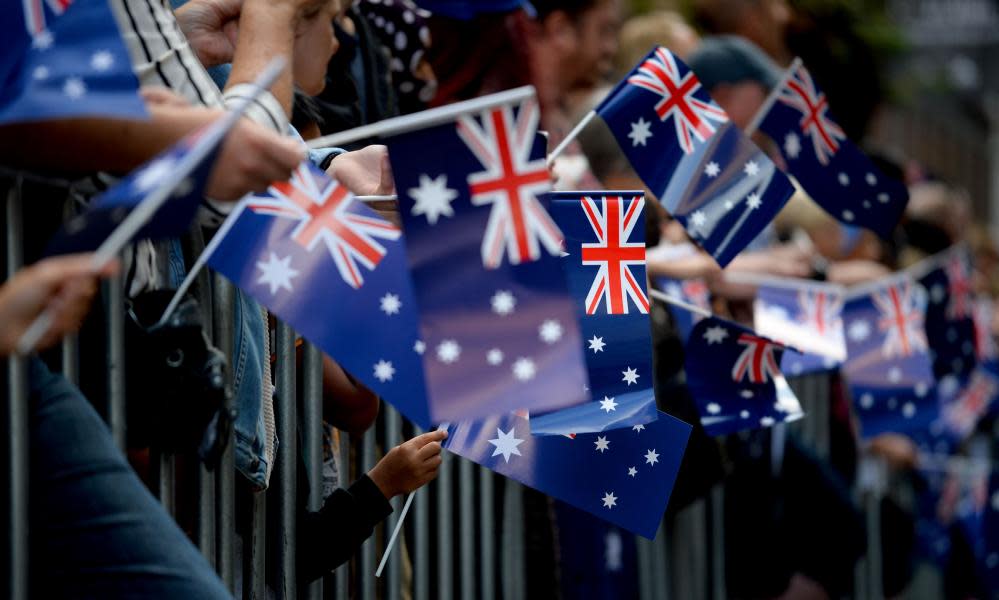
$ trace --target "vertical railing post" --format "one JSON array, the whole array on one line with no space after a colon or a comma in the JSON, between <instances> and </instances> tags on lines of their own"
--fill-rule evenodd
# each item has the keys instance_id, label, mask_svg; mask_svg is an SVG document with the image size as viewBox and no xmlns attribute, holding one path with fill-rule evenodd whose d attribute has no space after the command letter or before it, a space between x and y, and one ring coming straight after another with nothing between
<instances>
[{"instance_id":1,"label":"vertical railing post","mask_svg":"<svg viewBox=\"0 0 999 600\"><path fill-rule=\"evenodd\" d=\"M377 536L373 535L362 544L358 569L359 573L358 596L361 600L375 600L375 581L374 572L376 568L375 555ZM363 473L373 467L376 461L376 428L372 427L362 436L360 465Z\"/></svg>"},{"instance_id":2,"label":"vertical railing post","mask_svg":"<svg viewBox=\"0 0 999 600\"><path fill-rule=\"evenodd\" d=\"M670 571L674 576L671 582L673 598L703 598L707 596L706 550L705 546L706 512L705 501L701 499L694 502L676 514L671 530L669 559L671 560Z\"/></svg>"},{"instance_id":3,"label":"vertical railing post","mask_svg":"<svg viewBox=\"0 0 999 600\"><path fill-rule=\"evenodd\" d=\"M478 470L479 476L479 552L478 561L480 565L481 579L481 600L495 600L495 551L496 537L494 503L494 477L493 472L481 466Z\"/></svg>"},{"instance_id":4,"label":"vertical railing post","mask_svg":"<svg viewBox=\"0 0 999 600\"><path fill-rule=\"evenodd\" d=\"M413 558L414 576L414 600L430 600L430 536L429 519L430 491L429 487L415 496L413 506L414 552ZM414 434L418 435L423 432L418 428L414 428Z\"/></svg>"},{"instance_id":5,"label":"vertical railing post","mask_svg":"<svg viewBox=\"0 0 999 600\"><path fill-rule=\"evenodd\" d=\"M303 451L309 477L309 495L307 504L310 511L317 511L321 508L323 500L322 470L323 464L322 414L323 394L323 359L321 351L312 344L305 344L303 355L303 382L302 407ZM320 578L308 585L306 597L310 600L321 600L323 596L323 580Z\"/></svg>"},{"instance_id":6,"label":"vertical railing post","mask_svg":"<svg viewBox=\"0 0 999 600\"><path fill-rule=\"evenodd\" d=\"M405 537L403 533L396 542L396 546L386 566L386 592L384 597L388 600L397 600L401 597L402 575L402 558L404 554L402 546L405 546ZM383 404L385 431L385 442L384 451L387 452L400 443L401 433L401 419L399 413L391 406ZM397 497L392 500L394 512L388 517L384 530L387 537L394 530L398 520L403 501L403 497Z\"/></svg>"},{"instance_id":7,"label":"vertical railing post","mask_svg":"<svg viewBox=\"0 0 999 600\"><path fill-rule=\"evenodd\" d=\"M64 378L74 385L78 385L79 381L79 353L78 336L74 333L64 337L61 343L61 372Z\"/></svg>"},{"instance_id":8,"label":"vertical railing post","mask_svg":"<svg viewBox=\"0 0 999 600\"><path fill-rule=\"evenodd\" d=\"M125 409L125 359L124 336L125 314L125 294L122 276L120 274L108 279L104 285L107 329L106 334L106 345L108 361L106 417L114 440L119 449L124 451L126 438Z\"/></svg>"},{"instance_id":9,"label":"vertical railing post","mask_svg":"<svg viewBox=\"0 0 999 600\"><path fill-rule=\"evenodd\" d=\"M636 548L638 575L639 593L640 600L658 600L655 593L655 584L653 580L655 576L656 571L661 565L654 565L654 542L641 537L636 537Z\"/></svg>"},{"instance_id":10,"label":"vertical railing post","mask_svg":"<svg viewBox=\"0 0 999 600\"><path fill-rule=\"evenodd\" d=\"M461 599L475 597L475 564L479 561L472 559L475 555L475 528L473 510L474 492L473 463L466 459L460 459L458 463L459 467L458 477L459 507L459 556L460 585Z\"/></svg>"},{"instance_id":11,"label":"vertical railing post","mask_svg":"<svg viewBox=\"0 0 999 600\"><path fill-rule=\"evenodd\" d=\"M453 515L452 498L453 490L451 469L456 459L445 451L437 480L437 520L436 536L437 552L437 587L436 592L438 600L450 600L453 596Z\"/></svg>"},{"instance_id":12,"label":"vertical railing post","mask_svg":"<svg viewBox=\"0 0 999 600\"><path fill-rule=\"evenodd\" d=\"M339 443L338 486L345 489L350 485L351 469L351 445L348 441L346 435L339 435ZM352 560L345 563L336 569L333 574L335 596L336 600L348 600L349 594L349 586L351 574Z\"/></svg>"},{"instance_id":13,"label":"vertical railing post","mask_svg":"<svg viewBox=\"0 0 999 600\"><path fill-rule=\"evenodd\" d=\"M508 478L504 483L503 517L502 524L502 553L501 557L503 580L503 600L520 600L526 597L525 584L526 580L524 515L523 490L522 485Z\"/></svg>"},{"instance_id":14,"label":"vertical railing post","mask_svg":"<svg viewBox=\"0 0 999 600\"><path fill-rule=\"evenodd\" d=\"M711 530L711 558L710 562L712 598L716 600L725 600L727 593L725 576L725 540L724 529L725 525L724 510L724 495L725 491L723 483L717 483L712 490L710 497L711 503L710 508Z\"/></svg>"},{"instance_id":15,"label":"vertical railing post","mask_svg":"<svg viewBox=\"0 0 999 600\"><path fill-rule=\"evenodd\" d=\"M289 325L279 322L276 328L276 408L275 412L280 448L277 454L276 466L272 478L271 494L276 503L279 522L276 540L270 540L269 550L275 552L276 576L273 585L278 598L297 599L296 556L297 458L297 423L295 334Z\"/></svg>"},{"instance_id":16,"label":"vertical railing post","mask_svg":"<svg viewBox=\"0 0 999 600\"><path fill-rule=\"evenodd\" d=\"M29 384L27 373L27 364L24 358L11 356L7 360L7 413L8 425L6 455L8 478L6 483L9 506L7 526L8 535L7 546L8 565L7 582L8 597L14 600L26 600L29 594L28 495L29 446L28 433L29 422L28 411ZM7 258L6 271L9 280L23 265L23 229L21 183L19 178L12 183L7 194L5 212L7 242L6 247Z\"/></svg>"},{"instance_id":17,"label":"vertical railing post","mask_svg":"<svg viewBox=\"0 0 999 600\"><path fill-rule=\"evenodd\" d=\"M235 476L234 441L230 440L223 453L216 471L215 519L216 539L216 555L215 568L230 591L235 589ZM226 356L230 365L233 354L235 324L233 316L235 297L233 285L220 275L216 274L213 283L213 319L215 344ZM226 387L231 390L232 382L232 366L226 369Z\"/></svg>"}]
</instances>

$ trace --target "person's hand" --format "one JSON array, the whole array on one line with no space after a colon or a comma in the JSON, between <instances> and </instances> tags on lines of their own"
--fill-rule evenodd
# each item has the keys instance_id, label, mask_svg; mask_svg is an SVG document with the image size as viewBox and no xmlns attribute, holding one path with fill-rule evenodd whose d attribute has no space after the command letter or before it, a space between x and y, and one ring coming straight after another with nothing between
<instances>
[{"instance_id":1,"label":"person's hand","mask_svg":"<svg viewBox=\"0 0 999 600\"><path fill-rule=\"evenodd\" d=\"M389 451L368 473L369 478L373 481L385 497L389 500L397 495L414 491L436 478L442 460L441 453L441 442L448 436L445 430L435 430L415 437Z\"/></svg>"},{"instance_id":2,"label":"person's hand","mask_svg":"<svg viewBox=\"0 0 999 600\"><path fill-rule=\"evenodd\" d=\"M183 97L168 88L160 86L147 86L140 89L140 94L144 101L149 105L161 106L182 107L190 106L190 103Z\"/></svg>"},{"instance_id":3,"label":"person's hand","mask_svg":"<svg viewBox=\"0 0 999 600\"><path fill-rule=\"evenodd\" d=\"M176 11L176 16L181 29L203 65L209 67L232 62L235 50L238 33L238 22L244 0L191 0Z\"/></svg>"},{"instance_id":4,"label":"person's hand","mask_svg":"<svg viewBox=\"0 0 999 600\"><path fill-rule=\"evenodd\" d=\"M354 195L390 195L396 193L386 146L382 145L371 145L359 150L337 155L331 162L327 170L328 174L350 190Z\"/></svg>"},{"instance_id":5,"label":"person's hand","mask_svg":"<svg viewBox=\"0 0 999 600\"><path fill-rule=\"evenodd\" d=\"M305 159L305 150L299 142L276 133L247 119L241 119L229 134L224 142L218 159L208 183L206 195L215 200L234 201L251 192L264 192L272 183L289 180L292 172Z\"/></svg>"},{"instance_id":6,"label":"person's hand","mask_svg":"<svg viewBox=\"0 0 999 600\"><path fill-rule=\"evenodd\" d=\"M5 356L13 353L20 338L35 319L46 309L50 310L53 317L52 322L35 349L51 346L65 335L77 329L88 311L99 279L113 274L118 268L118 261L113 261L97 272L92 268L92 254L77 254L44 259L20 271L0 287L0 322L3 326L0 330L0 354Z\"/></svg>"}]
</instances>

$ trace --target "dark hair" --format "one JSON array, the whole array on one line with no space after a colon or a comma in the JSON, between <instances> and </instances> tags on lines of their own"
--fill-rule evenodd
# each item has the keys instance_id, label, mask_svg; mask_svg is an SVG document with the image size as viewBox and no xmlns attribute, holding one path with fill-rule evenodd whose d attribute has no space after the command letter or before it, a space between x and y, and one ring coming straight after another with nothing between
<instances>
[{"instance_id":1,"label":"dark hair","mask_svg":"<svg viewBox=\"0 0 999 600\"><path fill-rule=\"evenodd\" d=\"M551 14L558 11L564 12L573 19L577 19L584 13L598 4L601 0L530 0L536 12L536 19L541 22Z\"/></svg>"}]
</instances>

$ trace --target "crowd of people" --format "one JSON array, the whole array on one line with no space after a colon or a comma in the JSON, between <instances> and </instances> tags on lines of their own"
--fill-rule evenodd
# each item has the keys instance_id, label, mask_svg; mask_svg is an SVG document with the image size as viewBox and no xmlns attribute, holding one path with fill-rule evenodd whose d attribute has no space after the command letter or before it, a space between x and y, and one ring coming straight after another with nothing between
<instances>
[{"instance_id":1,"label":"crowd of people","mask_svg":"<svg viewBox=\"0 0 999 600\"><path fill-rule=\"evenodd\" d=\"M26 265L0 287L0 355L15 356L18 341L41 311L56 316L29 361L31 586L37 597L121 598L150 597L224 598L232 596L190 540L182 509L176 521L149 492L148 440L131 438L126 458L90 401L100 404L108 391L100 311L89 310L101 280L119 274L133 312L180 283L197 258L198 239L212 236L239 198L285 180L305 156L357 195L392 195L395 190L384 145L306 151L301 141L526 84L534 87L552 149L655 44L684 59L735 124L745 129L796 54L801 55L825 88L842 127L859 142L878 102L878 74L870 63L853 72L873 85L845 87L836 63L810 29L809 17L782 0L695 0L690 18L670 9L630 16L621 0L229 0L109 0L150 115L147 121L92 117L9 125L0 128L0 162L6 170L34 173L22 183ZM725 481L726 586L731 597L837 598L850 593L855 565L866 550L865 522L852 494L861 455L881 456L897 476L917 481L918 446L903 434L886 434L861 442L847 387L837 373L828 378L830 452L823 458L791 435L778 468L772 466L769 429L714 439L705 434L683 378L683 342L667 306L657 302L651 308L658 407L695 425L667 514L674 514ZM848 286L873 281L956 244L968 243L974 257L974 292L986 296L998 295L999 248L972 214L969 197L905 156L877 157L880 169L908 185L911 201L891 240L837 222L799 190L771 227L725 269L693 244L683 227L656 203L650 203L646 222L649 277L704 282L714 314L752 324L753 287L731 281L733 271L823 280ZM193 232L184 238L134 244L122 259L94 272L89 254L39 259L45 239L86 199L247 96L251 81L278 55L289 61L274 85L254 101L221 146ZM325 470L321 510L298 506L299 579L313 581L350 559L392 509L389 499L422 487L437 477L445 432L423 433L397 446L348 488L337 488L339 432L360 433L374 426L381 400L329 357L322 358ZM280 449L301 442L277 438L274 421L276 397L271 369L273 320L251 297L235 290L232 354L233 441L241 487L266 490ZM645 189L605 126L595 121L553 166L557 189ZM883 509L885 597L900 594L913 578L915 515L888 498ZM528 585L540 596L586 588L593 574L557 560L557 534L531 546ZM56 374L58 340L79 332L82 351L79 387ZM959 560L940 569L952 598L988 594ZM539 496L527 516L538 532L558 526ZM844 40L846 60L862 65L871 52L855 39ZM127 402L141 402L147 382L137 378ZM183 395L190 381L163 382L168 394ZM378 210L397 223L396 207L388 202ZM206 413L198 433L214 425ZM757 136L761 148L772 150L772 142ZM127 368L143 369L139 356Z\"/></svg>"}]
</instances>

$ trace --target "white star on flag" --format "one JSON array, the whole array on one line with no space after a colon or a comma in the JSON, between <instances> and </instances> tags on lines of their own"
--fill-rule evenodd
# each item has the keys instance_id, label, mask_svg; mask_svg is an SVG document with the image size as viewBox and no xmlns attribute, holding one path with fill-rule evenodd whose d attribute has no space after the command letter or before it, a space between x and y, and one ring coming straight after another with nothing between
<instances>
[{"instance_id":1,"label":"white star on flag","mask_svg":"<svg viewBox=\"0 0 999 600\"><path fill-rule=\"evenodd\" d=\"M860 396L859 401L862 408L869 409L873 406L874 402L873 395L869 393L865 393Z\"/></svg>"},{"instance_id":2,"label":"white star on flag","mask_svg":"<svg viewBox=\"0 0 999 600\"><path fill-rule=\"evenodd\" d=\"M38 65L34 70L32 75L34 79L39 81L44 80L48 78L50 74L49 68L43 65Z\"/></svg>"},{"instance_id":3,"label":"white star on flag","mask_svg":"<svg viewBox=\"0 0 999 600\"><path fill-rule=\"evenodd\" d=\"M381 360L374 365L374 375L379 381L383 382L390 381L393 377L395 370L391 362L389 361Z\"/></svg>"},{"instance_id":4,"label":"white star on flag","mask_svg":"<svg viewBox=\"0 0 999 600\"><path fill-rule=\"evenodd\" d=\"M80 98L86 94L87 88L83 80L77 77L69 77L65 82L63 88L64 94L69 98L75 100Z\"/></svg>"},{"instance_id":5,"label":"white star on flag","mask_svg":"<svg viewBox=\"0 0 999 600\"><path fill-rule=\"evenodd\" d=\"M658 461L659 454L653 449L650 449L644 456L646 460L646 464L655 465Z\"/></svg>"},{"instance_id":6,"label":"white star on flag","mask_svg":"<svg viewBox=\"0 0 999 600\"><path fill-rule=\"evenodd\" d=\"M604 507L609 508L616 506L616 502L617 498L613 493L605 493L602 499L603 505Z\"/></svg>"},{"instance_id":7,"label":"white star on flag","mask_svg":"<svg viewBox=\"0 0 999 600\"><path fill-rule=\"evenodd\" d=\"M501 364L503 360L504 356L502 351L497 348L492 348L487 353L487 360L488 364L495 366Z\"/></svg>"},{"instance_id":8,"label":"white star on flag","mask_svg":"<svg viewBox=\"0 0 999 600\"><path fill-rule=\"evenodd\" d=\"M528 358L521 357L515 361L512 368L515 378L520 381L527 381L534 378L536 372L536 368L534 362Z\"/></svg>"},{"instance_id":9,"label":"white star on flag","mask_svg":"<svg viewBox=\"0 0 999 600\"><path fill-rule=\"evenodd\" d=\"M796 159L799 155L801 151L801 145L799 136L795 132L790 132L785 136L783 148L786 156L791 159Z\"/></svg>"},{"instance_id":10,"label":"white star on flag","mask_svg":"<svg viewBox=\"0 0 999 600\"><path fill-rule=\"evenodd\" d=\"M707 405L706 408L707 412L713 415L720 413L721 409L720 405L716 403L712 402Z\"/></svg>"},{"instance_id":11,"label":"white star on flag","mask_svg":"<svg viewBox=\"0 0 999 600\"><path fill-rule=\"evenodd\" d=\"M380 299L380 309L387 315L391 315L398 314L402 304L397 294L387 293Z\"/></svg>"},{"instance_id":12,"label":"white star on flag","mask_svg":"<svg viewBox=\"0 0 999 600\"><path fill-rule=\"evenodd\" d=\"M755 161L751 160L744 165L743 171L746 175L751 177L756 176L759 172L759 165Z\"/></svg>"},{"instance_id":13,"label":"white star on flag","mask_svg":"<svg viewBox=\"0 0 999 600\"><path fill-rule=\"evenodd\" d=\"M638 424L632 427L632 429L637 432L642 432L645 428L644 424Z\"/></svg>"},{"instance_id":14,"label":"white star on flag","mask_svg":"<svg viewBox=\"0 0 999 600\"><path fill-rule=\"evenodd\" d=\"M754 395L752 391L747 389L745 389L740 392L740 396L745 399L751 399Z\"/></svg>"},{"instance_id":15,"label":"white star on flag","mask_svg":"<svg viewBox=\"0 0 999 600\"><path fill-rule=\"evenodd\" d=\"M487 441L495 447L492 456L502 455L506 463L508 463L512 455L523 456L519 450L518 446L525 440L514 438L515 428L511 428L509 432L504 432L499 428L497 428L497 437Z\"/></svg>"},{"instance_id":16,"label":"white star on flag","mask_svg":"<svg viewBox=\"0 0 999 600\"><path fill-rule=\"evenodd\" d=\"M874 174L869 172L870 173L867 173L865 177L865 181L871 186L875 186L877 183L877 178Z\"/></svg>"},{"instance_id":17,"label":"white star on flag","mask_svg":"<svg viewBox=\"0 0 999 600\"><path fill-rule=\"evenodd\" d=\"M839 183L843 186L848 186L850 182L850 178L845 172L841 172L838 176Z\"/></svg>"},{"instance_id":18,"label":"white star on flag","mask_svg":"<svg viewBox=\"0 0 999 600\"><path fill-rule=\"evenodd\" d=\"M703 336L709 345L723 342L728 336L727 330L721 326L713 326L706 329Z\"/></svg>"},{"instance_id":19,"label":"white star on flag","mask_svg":"<svg viewBox=\"0 0 999 600\"><path fill-rule=\"evenodd\" d=\"M707 177L713 178L719 175L720 171L720 167L718 163L714 161L711 161L705 166L704 173Z\"/></svg>"},{"instance_id":20,"label":"white star on flag","mask_svg":"<svg viewBox=\"0 0 999 600\"><path fill-rule=\"evenodd\" d=\"M764 427L769 427L775 424L775 420L769 416L765 416L760 419L760 425Z\"/></svg>"},{"instance_id":21,"label":"white star on flag","mask_svg":"<svg viewBox=\"0 0 999 600\"><path fill-rule=\"evenodd\" d=\"M455 340L447 339L440 343L437 348L437 355L438 359L445 363L449 364L454 362L459 358L461 351L459 344Z\"/></svg>"},{"instance_id":22,"label":"white star on flag","mask_svg":"<svg viewBox=\"0 0 999 600\"><path fill-rule=\"evenodd\" d=\"M290 266L291 256L280 259L271 251L268 262L259 261L255 264L262 272L257 282L259 284L267 284L272 295L276 294L279 289L285 289L292 292L291 279L297 276L300 273Z\"/></svg>"},{"instance_id":23,"label":"white star on flag","mask_svg":"<svg viewBox=\"0 0 999 600\"><path fill-rule=\"evenodd\" d=\"M890 383L897 383L901 381L903 376L901 369L897 367L893 367L888 370L887 377Z\"/></svg>"},{"instance_id":24,"label":"white star on flag","mask_svg":"<svg viewBox=\"0 0 999 600\"><path fill-rule=\"evenodd\" d=\"M421 340L417 340L414 344L413 349L416 353L421 355L425 352L426 344Z\"/></svg>"},{"instance_id":25,"label":"white star on flag","mask_svg":"<svg viewBox=\"0 0 999 600\"><path fill-rule=\"evenodd\" d=\"M516 305L516 299L510 291L504 290L498 290L491 298L491 305L493 312L499 315L507 315L512 313Z\"/></svg>"},{"instance_id":26,"label":"white star on flag","mask_svg":"<svg viewBox=\"0 0 999 600\"><path fill-rule=\"evenodd\" d=\"M539 328L539 336L541 340L548 344L554 344L562 337L563 331L562 327L558 321L554 320L546 320Z\"/></svg>"},{"instance_id":27,"label":"white star on flag","mask_svg":"<svg viewBox=\"0 0 999 600\"><path fill-rule=\"evenodd\" d=\"M34 36L32 43L32 47L39 50L45 50L51 47L54 42L54 35L47 29Z\"/></svg>"},{"instance_id":28,"label":"white star on flag","mask_svg":"<svg viewBox=\"0 0 999 600\"><path fill-rule=\"evenodd\" d=\"M634 478L637 474L637 468L633 466L628 468L628 475Z\"/></svg>"},{"instance_id":29,"label":"white star on flag","mask_svg":"<svg viewBox=\"0 0 999 600\"><path fill-rule=\"evenodd\" d=\"M636 369L629 367L624 371L622 371L623 378L622 381L626 382L629 386L633 384L637 384L637 381L640 376L638 374Z\"/></svg>"},{"instance_id":30,"label":"white star on flag","mask_svg":"<svg viewBox=\"0 0 999 600\"><path fill-rule=\"evenodd\" d=\"M408 193L413 198L414 203L411 214L415 216L424 215L430 225L435 225L441 216L450 217L455 215L450 203L458 197L458 192L447 187L447 177L444 173L432 180L427 174L420 174L419 179L419 187L409 189Z\"/></svg>"},{"instance_id":31,"label":"white star on flag","mask_svg":"<svg viewBox=\"0 0 999 600\"><path fill-rule=\"evenodd\" d=\"M102 50L94 53L91 57L90 64L93 69L99 72L104 72L111 68L114 62L114 56L108 50Z\"/></svg>"},{"instance_id":32,"label":"white star on flag","mask_svg":"<svg viewBox=\"0 0 999 600\"><path fill-rule=\"evenodd\" d=\"M905 418L910 419L914 417L916 412L916 406L911 402L906 402L902 408L902 413Z\"/></svg>"},{"instance_id":33,"label":"white star on flag","mask_svg":"<svg viewBox=\"0 0 999 600\"><path fill-rule=\"evenodd\" d=\"M946 298L946 290L943 285L938 283L932 286L930 292L930 297L931 301L935 304L939 304L943 302Z\"/></svg>"},{"instance_id":34,"label":"white star on flag","mask_svg":"<svg viewBox=\"0 0 999 600\"><path fill-rule=\"evenodd\" d=\"M759 194L755 192L750 194L747 198L747 206L752 210L758 209L762 204L762 200Z\"/></svg>"},{"instance_id":35,"label":"white star on flag","mask_svg":"<svg viewBox=\"0 0 999 600\"><path fill-rule=\"evenodd\" d=\"M851 341L858 342L864 341L870 334L871 329L869 323L864 320L857 320L851 323L847 331L847 334Z\"/></svg>"},{"instance_id":36,"label":"white star on flag","mask_svg":"<svg viewBox=\"0 0 999 600\"><path fill-rule=\"evenodd\" d=\"M603 400L600 400L601 410L603 410L607 413L616 410L617 403L615 402L615 398L605 396Z\"/></svg>"},{"instance_id":37,"label":"white star on flag","mask_svg":"<svg viewBox=\"0 0 999 600\"><path fill-rule=\"evenodd\" d=\"M609 442L605 436L598 436L597 440L594 442L595 446L595 450L602 453L608 449L609 449Z\"/></svg>"},{"instance_id":38,"label":"white star on flag","mask_svg":"<svg viewBox=\"0 0 999 600\"><path fill-rule=\"evenodd\" d=\"M690 220L693 225L699 229L703 227L707 223L707 218L703 211L697 210L691 214Z\"/></svg>"},{"instance_id":39,"label":"white star on flag","mask_svg":"<svg viewBox=\"0 0 999 600\"><path fill-rule=\"evenodd\" d=\"M594 336L588 341L589 345L589 349L595 353L603 351L605 344L602 337Z\"/></svg>"},{"instance_id":40,"label":"white star on flag","mask_svg":"<svg viewBox=\"0 0 999 600\"><path fill-rule=\"evenodd\" d=\"M631 130L628 136L632 141L633 146L647 146L647 139L653 136L650 129L651 123L640 117L638 121L631 124Z\"/></svg>"}]
</instances>

